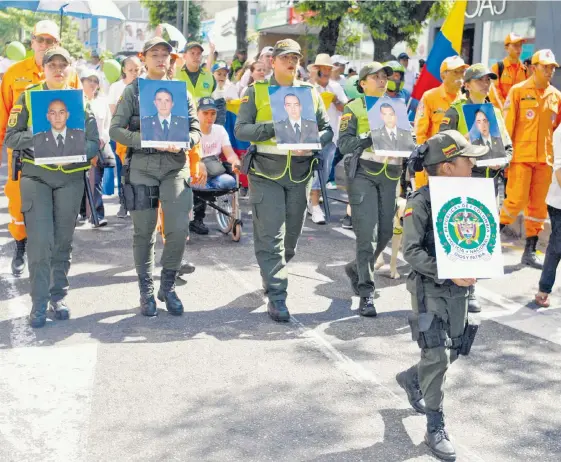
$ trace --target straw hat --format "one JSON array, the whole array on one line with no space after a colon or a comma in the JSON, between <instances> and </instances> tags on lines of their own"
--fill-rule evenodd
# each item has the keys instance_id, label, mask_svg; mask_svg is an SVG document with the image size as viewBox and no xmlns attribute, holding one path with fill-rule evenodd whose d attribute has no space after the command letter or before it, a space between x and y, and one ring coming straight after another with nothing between
<instances>
[{"instance_id":1,"label":"straw hat","mask_svg":"<svg viewBox=\"0 0 561 462\"><path fill-rule=\"evenodd\" d=\"M325 66L333 68L334 67L332 63L332 61L329 55L324 53L322 53L317 55L314 63L307 66L308 71L311 71L312 68L316 66Z\"/></svg>"}]
</instances>

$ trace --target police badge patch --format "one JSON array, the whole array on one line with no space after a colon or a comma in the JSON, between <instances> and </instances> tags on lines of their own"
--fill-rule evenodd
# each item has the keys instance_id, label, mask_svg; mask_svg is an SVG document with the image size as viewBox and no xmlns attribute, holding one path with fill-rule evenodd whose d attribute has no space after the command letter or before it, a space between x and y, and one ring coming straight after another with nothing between
<instances>
[{"instance_id":1,"label":"police badge patch","mask_svg":"<svg viewBox=\"0 0 561 462\"><path fill-rule=\"evenodd\" d=\"M11 112L8 122L8 127L15 127L17 123L18 117L18 113Z\"/></svg>"}]
</instances>

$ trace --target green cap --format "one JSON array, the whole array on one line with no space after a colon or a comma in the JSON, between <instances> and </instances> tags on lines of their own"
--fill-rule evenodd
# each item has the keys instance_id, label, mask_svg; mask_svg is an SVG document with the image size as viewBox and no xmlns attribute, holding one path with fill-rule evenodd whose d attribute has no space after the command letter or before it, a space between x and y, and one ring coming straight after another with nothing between
<instances>
[{"instance_id":1,"label":"green cap","mask_svg":"<svg viewBox=\"0 0 561 462\"><path fill-rule=\"evenodd\" d=\"M302 57L301 48L299 44L295 41L291 39L284 39L277 42L276 43L273 50L273 57L279 56L287 54L296 54Z\"/></svg>"},{"instance_id":2,"label":"green cap","mask_svg":"<svg viewBox=\"0 0 561 462\"><path fill-rule=\"evenodd\" d=\"M164 39L161 37L153 37L153 38L145 42L142 53L146 54L149 50L158 45L163 45L167 48L170 53L173 51L173 47Z\"/></svg>"},{"instance_id":3,"label":"green cap","mask_svg":"<svg viewBox=\"0 0 561 462\"><path fill-rule=\"evenodd\" d=\"M359 81L363 80L369 75L375 74L381 70L385 70L385 71L388 76L393 74L393 70L391 66L385 65L378 62L373 62L366 65L360 70L359 75Z\"/></svg>"},{"instance_id":4,"label":"green cap","mask_svg":"<svg viewBox=\"0 0 561 462\"><path fill-rule=\"evenodd\" d=\"M427 141L428 149L424 156L423 165L428 166L450 161L457 157L461 157L475 158L483 156L489 152L489 146L475 146L469 143L461 133L455 130L445 130L433 136Z\"/></svg>"},{"instance_id":5,"label":"green cap","mask_svg":"<svg viewBox=\"0 0 561 462\"><path fill-rule=\"evenodd\" d=\"M188 42L183 49L183 53L184 53L191 49L196 47L200 48L201 52L204 52L204 48L203 47L200 43L193 41L192 42Z\"/></svg>"},{"instance_id":6,"label":"green cap","mask_svg":"<svg viewBox=\"0 0 561 462\"><path fill-rule=\"evenodd\" d=\"M489 76L493 80L497 80L498 76L494 73L482 63L476 63L469 67L465 72L464 77L464 81L467 82L474 79L480 79L485 76Z\"/></svg>"},{"instance_id":7,"label":"green cap","mask_svg":"<svg viewBox=\"0 0 561 462\"><path fill-rule=\"evenodd\" d=\"M49 62L56 56L59 56L65 59L68 64L72 63L71 62L71 58L69 52L64 48L59 46L55 46L46 50L45 55L44 53L42 65L45 66Z\"/></svg>"}]
</instances>

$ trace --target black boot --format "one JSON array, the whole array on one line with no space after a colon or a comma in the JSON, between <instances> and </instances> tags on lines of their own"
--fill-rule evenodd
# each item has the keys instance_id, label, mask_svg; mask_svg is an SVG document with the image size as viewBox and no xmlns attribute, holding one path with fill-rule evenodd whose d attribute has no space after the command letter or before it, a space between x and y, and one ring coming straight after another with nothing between
<instances>
[{"instance_id":1,"label":"black boot","mask_svg":"<svg viewBox=\"0 0 561 462\"><path fill-rule=\"evenodd\" d=\"M425 442L430 448L434 455L443 460L450 461L456 461L456 454L445 428L444 416L442 411L427 411L427 431L425 435Z\"/></svg>"},{"instance_id":2,"label":"black boot","mask_svg":"<svg viewBox=\"0 0 561 462\"><path fill-rule=\"evenodd\" d=\"M367 317L377 317L377 312L374 303L374 296L372 295L367 297L361 297L359 307L359 315Z\"/></svg>"},{"instance_id":3,"label":"black boot","mask_svg":"<svg viewBox=\"0 0 561 462\"><path fill-rule=\"evenodd\" d=\"M404 389L407 394L409 402L415 411L422 414L425 414L425 403L419 383L417 366L416 365L396 375L396 379L399 385Z\"/></svg>"},{"instance_id":4,"label":"black boot","mask_svg":"<svg viewBox=\"0 0 561 462\"><path fill-rule=\"evenodd\" d=\"M34 328L40 328L44 326L46 322L47 317L48 301L42 302L33 302L31 311L29 316L30 326Z\"/></svg>"},{"instance_id":5,"label":"black boot","mask_svg":"<svg viewBox=\"0 0 561 462\"><path fill-rule=\"evenodd\" d=\"M70 317L70 311L64 300L60 300L56 301L51 301L50 306L55 315L55 318L59 320L68 320Z\"/></svg>"},{"instance_id":6,"label":"black boot","mask_svg":"<svg viewBox=\"0 0 561 462\"><path fill-rule=\"evenodd\" d=\"M26 243L27 239L25 237L24 239L15 241L16 245L15 252L11 264L11 270L14 277L20 277L23 273L26 267Z\"/></svg>"},{"instance_id":7,"label":"black boot","mask_svg":"<svg viewBox=\"0 0 561 462\"><path fill-rule=\"evenodd\" d=\"M179 277L186 274L190 274L194 272L196 268L195 265L189 262L187 262L182 264L178 272L177 276Z\"/></svg>"},{"instance_id":8,"label":"black boot","mask_svg":"<svg viewBox=\"0 0 561 462\"><path fill-rule=\"evenodd\" d=\"M152 277L146 274L144 275L139 275L138 277L140 293L140 307L142 315L150 317L157 316L158 314L156 301L154 297L154 283Z\"/></svg>"},{"instance_id":9,"label":"black boot","mask_svg":"<svg viewBox=\"0 0 561 462\"><path fill-rule=\"evenodd\" d=\"M468 303L468 311L472 313L477 313L481 312L481 306L475 294L475 290L474 286L470 286L469 288Z\"/></svg>"},{"instance_id":10,"label":"black boot","mask_svg":"<svg viewBox=\"0 0 561 462\"><path fill-rule=\"evenodd\" d=\"M269 301L267 307L268 313L271 318L272 319L277 322L288 322L290 319L290 314L288 309L284 300L276 300L272 301Z\"/></svg>"},{"instance_id":11,"label":"black boot","mask_svg":"<svg viewBox=\"0 0 561 462\"><path fill-rule=\"evenodd\" d=\"M184 308L182 303L175 292L175 282L177 271L173 270L162 269L161 276L161 284L157 295L158 299L166 304L166 308L170 314L179 316L183 314Z\"/></svg>"},{"instance_id":12,"label":"black boot","mask_svg":"<svg viewBox=\"0 0 561 462\"><path fill-rule=\"evenodd\" d=\"M521 263L536 269L543 269L543 261L537 256L536 252L536 248L538 240L538 236L535 236L526 238L526 244L522 258Z\"/></svg>"},{"instance_id":13,"label":"black boot","mask_svg":"<svg viewBox=\"0 0 561 462\"><path fill-rule=\"evenodd\" d=\"M354 294L357 296L359 295L358 284L359 280L358 275L356 269L356 262L354 261L345 265L344 269L347 276L350 280L352 289Z\"/></svg>"},{"instance_id":14,"label":"black boot","mask_svg":"<svg viewBox=\"0 0 561 462\"><path fill-rule=\"evenodd\" d=\"M201 219L196 219L192 220L189 225L189 229L190 231L200 235L206 235L210 232L208 228Z\"/></svg>"}]
</instances>

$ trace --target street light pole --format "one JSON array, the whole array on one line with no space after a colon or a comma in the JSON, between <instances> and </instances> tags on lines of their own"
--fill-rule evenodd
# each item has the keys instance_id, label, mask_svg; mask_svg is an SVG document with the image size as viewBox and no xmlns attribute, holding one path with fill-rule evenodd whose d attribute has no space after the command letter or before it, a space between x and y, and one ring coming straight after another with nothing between
<instances>
[{"instance_id":1,"label":"street light pole","mask_svg":"<svg viewBox=\"0 0 561 462\"><path fill-rule=\"evenodd\" d=\"M184 0L183 11L183 33L188 43L190 40L189 41L188 31L189 9L189 0Z\"/></svg>"}]
</instances>

